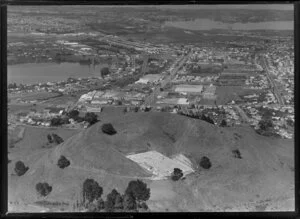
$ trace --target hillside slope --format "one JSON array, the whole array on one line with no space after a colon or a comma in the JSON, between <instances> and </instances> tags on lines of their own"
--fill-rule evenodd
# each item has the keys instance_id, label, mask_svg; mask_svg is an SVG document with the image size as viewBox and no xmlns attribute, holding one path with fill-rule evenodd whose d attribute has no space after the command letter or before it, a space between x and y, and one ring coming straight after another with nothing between
<instances>
[{"instance_id":1,"label":"hillside slope","mask_svg":"<svg viewBox=\"0 0 300 219\"><path fill-rule=\"evenodd\" d=\"M79 197L83 181L88 177L96 179L103 188L105 196L114 187L122 193L131 179L141 178L151 186L154 199L150 198L149 205L152 211L208 211L255 210L263 209L288 210L293 209L294 175L294 154L292 141L269 138L257 135L250 127L243 127L221 128L205 122L174 114L149 112L129 113L114 118L110 121L118 133L111 136L102 133L101 126L106 120L102 121L75 135L56 147L50 150L30 164L30 170L22 177L14 177L15 185L9 192L20 195L16 198L23 203L32 203L39 200L34 188L36 183L44 181L53 186L53 190L46 199L70 202ZM187 176L186 180L175 182L167 181L161 184L154 184L146 178L152 175L124 156L129 153L137 153L149 150L156 150L167 156L171 156L180 153L190 158L197 173ZM201 156L207 156L211 160L212 166L209 170L205 170L198 166ZM61 170L56 164L61 155L66 156L71 162L71 166ZM235 158L232 151L239 149L242 159ZM167 187L169 192L165 194L156 191L162 191ZM172 194L170 199L167 194ZM161 193L161 197L156 196Z\"/></svg>"}]
</instances>

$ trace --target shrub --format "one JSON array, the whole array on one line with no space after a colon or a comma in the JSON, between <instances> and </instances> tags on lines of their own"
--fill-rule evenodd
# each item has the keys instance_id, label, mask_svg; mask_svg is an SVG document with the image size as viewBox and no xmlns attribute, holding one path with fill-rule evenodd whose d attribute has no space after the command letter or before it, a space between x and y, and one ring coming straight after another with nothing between
<instances>
[{"instance_id":1,"label":"shrub","mask_svg":"<svg viewBox=\"0 0 300 219\"><path fill-rule=\"evenodd\" d=\"M130 181L126 190L125 193L126 194L132 195L137 201L147 201L150 197L150 188L147 188L147 184L141 181L141 180L138 180L134 181Z\"/></svg>"},{"instance_id":2,"label":"shrub","mask_svg":"<svg viewBox=\"0 0 300 219\"><path fill-rule=\"evenodd\" d=\"M27 171L29 168L30 167L26 167L24 163L21 161L17 161L15 165L15 169L14 169L17 175L20 176L24 175Z\"/></svg>"},{"instance_id":3,"label":"shrub","mask_svg":"<svg viewBox=\"0 0 300 219\"><path fill-rule=\"evenodd\" d=\"M97 199L100 198L103 192L103 188L100 186L99 185L95 180L91 179L86 179L83 184L83 197L84 203L87 199L87 201L92 202Z\"/></svg>"},{"instance_id":4,"label":"shrub","mask_svg":"<svg viewBox=\"0 0 300 219\"><path fill-rule=\"evenodd\" d=\"M221 127L226 127L227 125L227 124L226 120L223 119L220 124Z\"/></svg>"},{"instance_id":5,"label":"shrub","mask_svg":"<svg viewBox=\"0 0 300 219\"><path fill-rule=\"evenodd\" d=\"M205 169L209 169L212 165L208 157L204 156L203 156L200 161L200 166Z\"/></svg>"},{"instance_id":6,"label":"shrub","mask_svg":"<svg viewBox=\"0 0 300 219\"><path fill-rule=\"evenodd\" d=\"M174 168L174 170L171 177L172 180L175 181L179 180L183 175L183 174L182 170L178 168Z\"/></svg>"},{"instance_id":7,"label":"shrub","mask_svg":"<svg viewBox=\"0 0 300 219\"><path fill-rule=\"evenodd\" d=\"M111 123L106 123L102 125L102 132L109 135L113 135L117 133L117 132L114 128Z\"/></svg>"},{"instance_id":8,"label":"shrub","mask_svg":"<svg viewBox=\"0 0 300 219\"><path fill-rule=\"evenodd\" d=\"M97 212L98 210L97 205L95 203L91 202L87 204L86 209L87 207L87 212Z\"/></svg>"},{"instance_id":9,"label":"shrub","mask_svg":"<svg viewBox=\"0 0 300 219\"><path fill-rule=\"evenodd\" d=\"M242 159L240 151L237 149L232 151L234 157L240 159Z\"/></svg>"},{"instance_id":10,"label":"shrub","mask_svg":"<svg viewBox=\"0 0 300 219\"><path fill-rule=\"evenodd\" d=\"M63 169L69 166L70 165L70 161L64 156L62 154L58 161L57 165L62 169Z\"/></svg>"},{"instance_id":11,"label":"shrub","mask_svg":"<svg viewBox=\"0 0 300 219\"><path fill-rule=\"evenodd\" d=\"M51 186L47 183L37 183L36 185L36 189L38 193L42 196L47 196L52 190L52 186Z\"/></svg>"},{"instance_id":12,"label":"shrub","mask_svg":"<svg viewBox=\"0 0 300 219\"><path fill-rule=\"evenodd\" d=\"M144 210L148 210L148 205L144 202L143 202L138 206Z\"/></svg>"}]
</instances>

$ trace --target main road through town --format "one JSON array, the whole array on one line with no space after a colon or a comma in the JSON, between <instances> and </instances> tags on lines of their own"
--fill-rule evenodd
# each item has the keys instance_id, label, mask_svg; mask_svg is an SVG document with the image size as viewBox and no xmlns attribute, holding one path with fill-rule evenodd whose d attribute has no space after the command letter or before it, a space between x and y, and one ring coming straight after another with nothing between
<instances>
[{"instance_id":1,"label":"main road through town","mask_svg":"<svg viewBox=\"0 0 300 219\"><path fill-rule=\"evenodd\" d=\"M171 70L169 75L164 78L158 86L154 88L153 92L148 96L145 98L144 105L146 106L150 106L156 103L157 97L160 92L160 89L165 87L175 76L176 74L183 65L187 60L189 56L190 56L192 52L182 56L178 61L173 64L173 66L175 66L173 70Z\"/></svg>"},{"instance_id":2,"label":"main road through town","mask_svg":"<svg viewBox=\"0 0 300 219\"><path fill-rule=\"evenodd\" d=\"M263 65L262 67L264 68L267 74L266 74L268 79L270 82L271 86L274 90L274 93L278 102L280 105L284 105L284 102L281 95L280 94L280 93L274 81L270 75L270 70L265 56L261 56L262 61Z\"/></svg>"}]
</instances>

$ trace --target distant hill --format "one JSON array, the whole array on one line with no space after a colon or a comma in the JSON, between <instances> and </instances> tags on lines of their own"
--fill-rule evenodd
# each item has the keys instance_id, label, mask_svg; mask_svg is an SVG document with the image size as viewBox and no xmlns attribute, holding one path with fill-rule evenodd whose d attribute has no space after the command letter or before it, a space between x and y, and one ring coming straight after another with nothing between
<instances>
[{"instance_id":1,"label":"distant hill","mask_svg":"<svg viewBox=\"0 0 300 219\"><path fill-rule=\"evenodd\" d=\"M126 158L126 154L155 150L169 157L179 153L183 154L189 158L198 172L187 177L185 181L175 182L168 182L167 188L172 188L172 199L160 201L149 200L150 210L157 211L164 211L168 208L177 211L225 210L236 209L257 209L265 200L272 201L272 208L286 210L287 206L280 206L280 200L291 200L293 192L294 157L293 142L289 140L281 140L269 138L258 135L249 127L243 127L221 128L200 120L193 119L175 114L156 112L143 112L135 113L131 112L113 118L109 121L104 119L87 129L71 137L61 144L45 153L44 155L28 164L30 169L26 174L21 177L11 176L11 185L16 185L9 190L10 200L19 200L19 202L32 203L38 200L35 190L35 184L39 182L47 182L54 187L47 200L71 202L80 196L80 192L83 181L89 177L96 179L103 188L105 196L113 187L122 193L131 179L139 178L152 185L147 178L152 175L132 161ZM101 132L101 125L106 122L110 122L118 133L111 136ZM55 164L62 154L70 160L71 165L65 169L61 169ZM208 171L199 167L199 161L203 156L207 156L213 165ZM242 159L235 158L233 151L239 149ZM153 190L153 194L159 194Z\"/></svg>"}]
</instances>

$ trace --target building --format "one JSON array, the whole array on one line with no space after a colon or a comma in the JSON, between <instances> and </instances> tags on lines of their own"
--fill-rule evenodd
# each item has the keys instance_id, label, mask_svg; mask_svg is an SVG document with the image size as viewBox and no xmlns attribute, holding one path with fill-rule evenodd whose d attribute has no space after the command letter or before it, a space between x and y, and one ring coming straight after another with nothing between
<instances>
[{"instance_id":1,"label":"building","mask_svg":"<svg viewBox=\"0 0 300 219\"><path fill-rule=\"evenodd\" d=\"M203 88L203 86L201 85L193 85L184 84L176 86L175 91L175 92L182 93L196 93L198 94L202 92Z\"/></svg>"},{"instance_id":2,"label":"building","mask_svg":"<svg viewBox=\"0 0 300 219\"><path fill-rule=\"evenodd\" d=\"M98 113L101 112L101 107L99 106L86 106L86 111L89 112L93 112L97 113L98 111Z\"/></svg>"},{"instance_id":3,"label":"building","mask_svg":"<svg viewBox=\"0 0 300 219\"><path fill-rule=\"evenodd\" d=\"M146 75L138 80L138 81L135 82L136 84L139 83L145 84L150 83L155 83L159 82L162 76L158 74L148 74Z\"/></svg>"}]
</instances>

